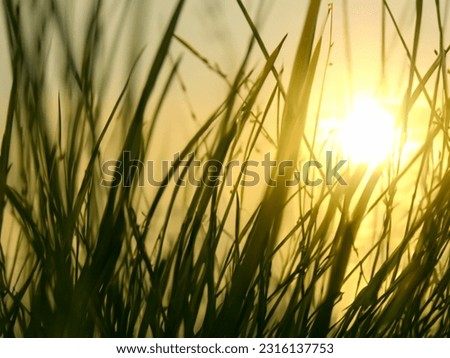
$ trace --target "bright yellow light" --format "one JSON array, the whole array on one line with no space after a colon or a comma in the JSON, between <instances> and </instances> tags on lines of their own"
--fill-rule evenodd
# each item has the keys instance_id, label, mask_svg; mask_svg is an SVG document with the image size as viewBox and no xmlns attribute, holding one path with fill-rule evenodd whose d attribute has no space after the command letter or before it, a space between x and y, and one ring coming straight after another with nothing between
<instances>
[{"instance_id":1,"label":"bright yellow light","mask_svg":"<svg viewBox=\"0 0 450 358\"><path fill-rule=\"evenodd\" d=\"M355 105L353 110L344 121L339 131L339 141L341 144L344 156L354 163L365 164L372 166L378 165L388 157L394 149L395 135L394 117L373 100L359 100Z\"/></svg>"}]
</instances>

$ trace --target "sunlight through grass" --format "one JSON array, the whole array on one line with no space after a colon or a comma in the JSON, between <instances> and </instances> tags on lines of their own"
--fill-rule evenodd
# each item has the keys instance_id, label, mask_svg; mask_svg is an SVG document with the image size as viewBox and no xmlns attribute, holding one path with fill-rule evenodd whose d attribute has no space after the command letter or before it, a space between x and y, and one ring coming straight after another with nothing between
<instances>
[{"instance_id":1,"label":"sunlight through grass","mask_svg":"<svg viewBox=\"0 0 450 358\"><path fill-rule=\"evenodd\" d=\"M398 10L400 1L358 1L348 10L343 2L291 1L292 8L284 8L286 2L242 1L203 1L35 1L3 0L2 54L9 54L3 91L7 110L3 111L0 156L0 337L450 337L450 107L445 20L450 10L436 2L415 1L411 20ZM383 96L357 98L362 84L395 100L394 105L383 104ZM352 58L352 49L359 49L370 63ZM293 20L268 15L281 10ZM365 33L349 31L359 22ZM217 29L223 19L234 26ZM372 25L362 23L359 10ZM378 5L372 13L362 7Z\"/></svg>"},{"instance_id":2,"label":"sunlight through grass","mask_svg":"<svg viewBox=\"0 0 450 358\"><path fill-rule=\"evenodd\" d=\"M355 163L363 163L372 166L376 166L393 154L395 146L395 142L398 137L397 132L395 128L394 115L385 110L374 99L357 99L354 107L345 119L338 130L338 140L343 150L344 157Z\"/></svg>"}]
</instances>

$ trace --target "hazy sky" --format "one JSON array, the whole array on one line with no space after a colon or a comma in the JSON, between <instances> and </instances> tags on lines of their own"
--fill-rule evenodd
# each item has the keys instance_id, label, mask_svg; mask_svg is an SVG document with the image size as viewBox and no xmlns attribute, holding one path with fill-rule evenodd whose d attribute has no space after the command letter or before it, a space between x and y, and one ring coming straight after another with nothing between
<instances>
[{"instance_id":1,"label":"hazy sky","mask_svg":"<svg viewBox=\"0 0 450 358\"><path fill-rule=\"evenodd\" d=\"M332 66L329 70L326 91L327 103L333 111L333 101L343 103L348 99L350 88L357 92L363 91L374 93L379 90L381 67L381 0L338 0L332 2L334 7ZM222 1L188 0L176 32L212 63L216 63L232 77L243 55L251 33L236 2L231 0ZM260 26L262 37L271 52L284 35L289 34L276 66L286 68L283 78L286 84L302 27L308 1L304 0L252 1L243 1L254 18L259 7L263 6ZM205 117L223 96L227 88L223 81L206 69L204 65L176 42L172 46L173 57L184 52L181 70L192 106L196 108L200 117ZM128 23L124 25L124 31L135 31L139 28L149 36L136 38L136 48L147 45L146 55L150 58L176 1L135 1ZM389 88L386 93L391 97L401 97L400 83L405 80L408 69L405 53L390 19L387 15L386 22L386 67ZM439 49L435 1L425 1L418 61L419 70L424 72L434 59L433 49ZM4 26L4 15L0 21L0 122L3 123L6 109L6 102L11 80L7 44ZM410 0L390 0L389 3L410 48L412 43L415 14L415 2ZM74 11L67 16L74 25L83 20L83 11ZM326 16L328 1L323 1L318 29L321 29ZM106 7L110 12L126 3L116 0L109 0ZM329 28L326 27L322 55L323 59L327 49ZM256 50L254 64L262 63L262 54ZM149 61L142 61L144 73L148 68ZM442 1L442 10L448 6L448 1ZM125 46L120 49L123 55L129 49ZM347 29L344 15L347 8ZM347 42L345 35L347 30L349 37ZM122 83L118 76L117 83ZM350 75L349 63L352 67ZM80 10L83 5L77 5Z\"/></svg>"}]
</instances>

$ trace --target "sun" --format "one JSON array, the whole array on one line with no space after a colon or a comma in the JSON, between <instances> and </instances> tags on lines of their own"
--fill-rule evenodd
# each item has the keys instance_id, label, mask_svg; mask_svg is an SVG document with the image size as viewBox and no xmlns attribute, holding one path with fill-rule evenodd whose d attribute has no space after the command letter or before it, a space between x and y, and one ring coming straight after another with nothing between
<instances>
[{"instance_id":1,"label":"sun","mask_svg":"<svg viewBox=\"0 0 450 358\"><path fill-rule=\"evenodd\" d=\"M396 133L394 116L392 115L374 100L357 100L353 109L344 120L339 129L338 134L339 141L344 155L349 160L354 163L375 166L385 161L394 149Z\"/></svg>"}]
</instances>

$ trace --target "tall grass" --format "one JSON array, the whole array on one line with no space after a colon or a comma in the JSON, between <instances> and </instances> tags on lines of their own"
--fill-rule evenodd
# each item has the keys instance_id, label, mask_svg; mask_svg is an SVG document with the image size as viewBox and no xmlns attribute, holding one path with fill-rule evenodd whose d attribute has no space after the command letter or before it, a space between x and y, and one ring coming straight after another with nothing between
<instances>
[{"instance_id":1,"label":"tall grass","mask_svg":"<svg viewBox=\"0 0 450 358\"><path fill-rule=\"evenodd\" d=\"M270 175L274 184L248 188L240 185L244 172L235 177L231 187L209 175L220 168L225 178L232 173L231 160L244 162L257 157L259 145L271 146L278 162L322 157L324 148L317 133L333 38L333 6L310 1L286 87L280 67L284 38L272 50L265 43L258 24L241 0L236 3L252 34L235 73L227 73L203 55L177 29L186 1L178 0L157 43L147 44L154 58L149 62L138 44L122 33L122 25L134 17L132 6L125 2L113 9L101 0L83 6L84 20L71 27L68 18L74 4L50 0L43 3L3 0L2 7L9 47L11 84L0 155L0 335L4 337L325 337L450 337L450 227L449 116L445 38L439 1L436 7L440 46L424 74L417 68L423 1L417 1L413 43L409 46L387 2L383 1L382 56L384 62L386 22L393 25L408 62L408 79L399 113L402 137L390 160L374 169L350 166L345 173L347 185L287 186L286 181L295 178L295 166L282 173L275 167ZM161 128L169 122L163 111L177 85L188 99L189 93L184 84L183 59L172 56L171 47L178 46L204 64L204 69L222 80L228 92L207 119L192 114L197 131L180 146L160 184L140 186L144 173L138 161L158 159L158 146L166 145ZM406 158L401 155L407 140L411 112L419 98L427 100L428 118L422 118L427 132L414 154ZM103 162L117 159L111 179L121 185L101 186ZM197 160L210 164L197 172L200 185L180 185L186 182ZM121 36L125 36L126 56L121 52ZM402 214L398 204L407 202L408 210ZM122 160L127 152L131 160Z\"/></svg>"}]
</instances>

